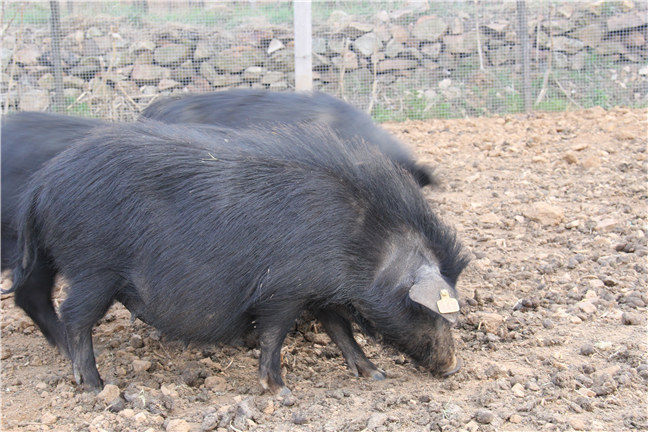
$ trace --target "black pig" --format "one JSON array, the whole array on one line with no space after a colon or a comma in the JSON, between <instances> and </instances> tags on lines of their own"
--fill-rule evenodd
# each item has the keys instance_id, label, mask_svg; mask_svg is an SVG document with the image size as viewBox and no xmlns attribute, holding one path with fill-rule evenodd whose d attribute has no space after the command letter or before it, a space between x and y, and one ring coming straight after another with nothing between
<instances>
[{"instance_id":1,"label":"black pig","mask_svg":"<svg viewBox=\"0 0 648 432\"><path fill-rule=\"evenodd\" d=\"M14 220L20 193L27 183L30 176L35 172L46 162L62 151L67 148L93 128L107 124L98 120L37 112L22 112L3 116L1 130L1 226L2 230L1 241L1 265L3 270L14 265L17 235Z\"/></svg>"},{"instance_id":2,"label":"black pig","mask_svg":"<svg viewBox=\"0 0 648 432\"><path fill-rule=\"evenodd\" d=\"M271 126L277 123L305 123L316 122L329 126L344 141L350 144L357 141L353 138L362 138L369 144L374 145L395 162L410 171L420 186L433 185L438 183L430 169L416 162L408 151L397 139L373 122L369 116L344 101L323 93L301 93L275 92L259 90L237 89L219 92L175 97L157 100L143 111L142 117L169 123L200 123L235 128Z\"/></svg>"},{"instance_id":3,"label":"black pig","mask_svg":"<svg viewBox=\"0 0 648 432\"><path fill-rule=\"evenodd\" d=\"M312 311L341 350L352 372L381 379L385 376L366 357L352 336L351 318L438 374L451 373L458 367L449 323L458 309L455 282L467 262L452 231L438 220L410 175L372 147L357 142L349 146L326 128L297 126L243 131L144 122L96 129L78 145L60 154L33 176L21 207L19 248L22 260L14 270L15 297L30 298L35 308L45 305L50 309L37 324L50 341L69 354L77 382L96 388L102 385L93 354L91 329L115 300L125 305L133 314L173 338L207 343L232 341L256 327L260 345L260 382L264 389L287 394L281 375L280 350L285 336L302 310ZM50 303L51 276L57 269L69 280L68 295L61 307L59 322Z\"/></svg>"}]
</instances>

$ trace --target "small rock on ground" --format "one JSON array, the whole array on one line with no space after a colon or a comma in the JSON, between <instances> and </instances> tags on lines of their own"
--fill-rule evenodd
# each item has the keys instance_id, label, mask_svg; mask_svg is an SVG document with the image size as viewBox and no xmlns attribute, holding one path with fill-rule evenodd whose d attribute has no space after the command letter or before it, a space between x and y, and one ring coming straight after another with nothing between
<instances>
[{"instance_id":1,"label":"small rock on ground","mask_svg":"<svg viewBox=\"0 0 648 432\"><path fill-rule=\"evenodd\" d=\"M367 429L369 430L373 430L383 425L387 420L387 415L383 413L373 413L369 418L367 424Z\"/></svg>"},{"instance_id":2,"label":"small rock on ground","mask_svg":"<svg viewBox=\"0 0 648 432\"><path fill-rule=\"evenodd\" d=\"M586 344L580 347L580 354L585 356L589 356L593 354L594 354L595 350L594 346L590 344Z\"/></svg>"},{"instance_id":3,"label":"small rock on ground","mask_svg":"<svg viewBox=\"0 0 648 432\"><path fill-rule=\"evenodd\" d=\"M294 424L301 425L305 424L308 420L304 413L300 412L296 412L292 414L292 421Z\"/></svg>"},{"instance_id":4,"label":"small rock on ground","mask_svg":"<svg viewBox=\"0 0 648 432\"><path fill-rule=\"evenodd\" d=\"M621 317L622 323L625 325L638 325L641 323L641 319L639 315L628 312L624 312Z\"/></svg>"},{"instance_id":5,"label":"small rock on ground","mask_svg":"<svg viewBox=\"0 0 648 432\"><path fill-rule=\"evenodd\" d=\"M111 384L106 384L101 392L97 394L97 398L107 403L111 403L120 396L120 392L119 388L115 385Z\"/></svg>"},{"instance_id":6,"label":"small rock on ground","mask_svg":"<svg viewBox=\"0 0 648 432\"><path fill-rule=\"evenodd\" d=\"M475 418L479 423L484 424L490 424L494 419L494 415L491 411L483 409L476 411Z\"/></svg>"},{"instance_id":7,"label":"small rock on ground","mask_svg":"<svg viewBox=\"0 0 648 432\"><path fill-rule=\"evenodd\" d=\"M186 420L182 419L173 419L168 422L166 429L166 432L189 432L191 428L189 424Z\"/></svg>"}]
</instances>

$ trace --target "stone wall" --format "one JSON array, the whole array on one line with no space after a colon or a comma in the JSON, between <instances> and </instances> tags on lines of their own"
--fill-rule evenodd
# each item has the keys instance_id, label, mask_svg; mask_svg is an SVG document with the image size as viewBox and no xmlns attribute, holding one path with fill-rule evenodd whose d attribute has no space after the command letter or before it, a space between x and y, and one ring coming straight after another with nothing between
<instances>
[{"instance_id":1,"label":"stone wall","mask_svg":"<svg viewBox=\"0 0 648 432\"><path fill-rule=\"evenodd\" d=\"M212 91L225 88L245 87L285 90L294 87L293 38L291 25L272 25L262 18L251 18L243 25L230 30L198 25L160 24L143 19L143 25L129 18L69 16L63 20L62 51L66 105L69 111L114 118L128 118L159 96L179 93ZM314 22L313 63L316 88L345 97L363 108L378 102L395 107L390 98L399 98L395 89L418 92L427 102L463 100L464 106L474 106L479 115L479 94L501 85L504 93L516 91L514 83L499 84L493 77L496 71L508 72L509 79L517 69L517 44L515 2L506 2L479 10L479 23L472 3L464 3L465 9L439 13L422 2L408 9L376 12L373 16L354 16L341 10L333 10L325 22ZM645 103L648 90L648 17L645 4L628 2L611 9L602 2L588 4L566 3L553 9L550 16L548 6L530 10L528 16L532 69L536 75L543 76L550 59L554 72L587 72L608 74L620 103ZM3 39L0 54L3 109L44 110L51 106L54 83L48 26L11 23ZM566 82L564 91L578 103L578 83Z\"/></svg>"}]
</instances>

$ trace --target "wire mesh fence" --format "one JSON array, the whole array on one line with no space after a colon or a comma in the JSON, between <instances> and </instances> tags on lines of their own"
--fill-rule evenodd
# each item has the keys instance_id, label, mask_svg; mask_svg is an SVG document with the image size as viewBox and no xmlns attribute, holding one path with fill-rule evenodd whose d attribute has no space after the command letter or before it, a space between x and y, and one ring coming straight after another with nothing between
<instances>
[{"instance_id":1,"label":"wire mesh fence","mask_svg":"<svg viewBox=\"0 0 648 432\"><path fill-rule=\"evenodd\" d=\"M313 88L342 98L373 115L378 121L443 117L477 116L519 112L529 108L539 110L561 110L599 106L644 106L648 105L648 2L602 1L591 2L551 1L518 2L493 0L439 2L417 1L312 1L312 42ZM124 120L129 118L160 96L246 87L291 92L295 84L293 3L288 1L199 1L167 2L139 1L49 2L2 2L0 59L2 111L54 109L59 104L64 112ZM51 32L52 3L59 4L60 26ZM56 92L57 71L61 72L62 89ZM60 50L60 69L55 65Z\"/></svg>"}]
</instances>

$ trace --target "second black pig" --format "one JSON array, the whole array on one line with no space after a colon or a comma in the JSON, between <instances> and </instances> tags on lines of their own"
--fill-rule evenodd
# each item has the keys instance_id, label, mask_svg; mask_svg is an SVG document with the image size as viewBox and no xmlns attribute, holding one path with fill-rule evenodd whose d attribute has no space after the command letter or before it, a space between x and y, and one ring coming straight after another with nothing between
<instances>
[{"instance_id":1,"label":"second black pig","mask_svg":"<svg viewBox=\"0 0 648 432\"><path fill-rule=\"evenodd\" d=\"M204 94L188 95L157 100L143 111L142 117L169 123L201 123L234 128L259 127L266 127L282 123L318 123L329 126L349 146L361 139L374 146L399 165L404 167L413 175L420 186L435 185L437 181L429 168L416 162L406 148L393 136L372 121L371 117L347 103L324 93L296 93L241 89L237 89Z\"/></svg>"},{"instance_id":2,"label":"second black pig","mask_svg":"<svg viewBox=\"0 0 648 432\"><path fill-rule=\"evenodd\" d=\"M99 120L38 112L22 112L2 116L1 139L1 195L2 223L1 256L2 270L14 265L17 235L14 220L20 194L28 182L29 177L49 160L70 146L77 140L87 134L92 128L107 124Z\"/></svg>"}]
</instances>

